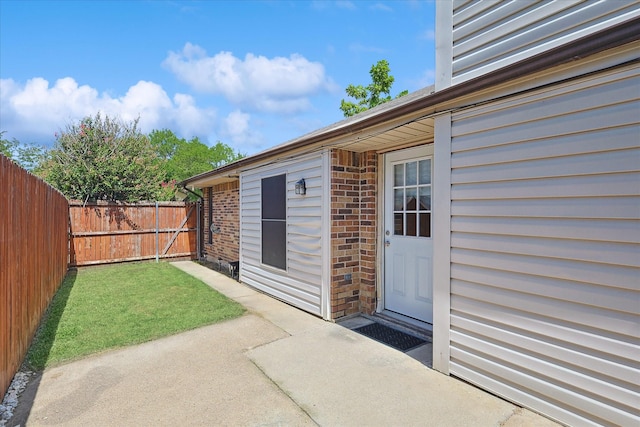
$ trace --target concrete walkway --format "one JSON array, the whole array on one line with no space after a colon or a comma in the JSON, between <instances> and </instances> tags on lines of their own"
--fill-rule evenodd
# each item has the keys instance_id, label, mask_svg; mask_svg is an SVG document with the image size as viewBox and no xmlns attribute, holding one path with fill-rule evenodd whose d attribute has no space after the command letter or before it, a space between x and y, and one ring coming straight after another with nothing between
<instances>
[{"instance_id":1,"label":"concrete walkway","mask_svg":"<svg viewBox=\"0 0 640 427\"><path fill-rule=\"evenodd\" d=\"M144 344L105 353L47 370L31 384L13 422L26 420L26 425L113 426L203 425L218 426L497 426L555 426L553 422L502 400L465 383L432 370L409 356L369 339L339 325L321 320L260 293L195 263L177 261L176 266L244 305L250 311L246 316Z\"/></svg>"}]
</instances>

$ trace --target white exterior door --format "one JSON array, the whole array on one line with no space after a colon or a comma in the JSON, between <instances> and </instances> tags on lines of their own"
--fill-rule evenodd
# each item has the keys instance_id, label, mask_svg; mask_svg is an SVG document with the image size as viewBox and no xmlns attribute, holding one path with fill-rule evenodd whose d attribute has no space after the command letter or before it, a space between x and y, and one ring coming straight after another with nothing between
<instances>
[{"instance_id":1,"label":"white exterior door","mask_svg":"<svg viewBox=\"0 0 640 427\"><path fill-rule=\"evenodd\" d=\"M431 235L431 205L432 161L433 145L428 145L385 154L384 233L384 255L385 269L384 292L384 309L428 323L433 322L432 283L432 261L433 247Z\"/></svg>"}]
</instances>

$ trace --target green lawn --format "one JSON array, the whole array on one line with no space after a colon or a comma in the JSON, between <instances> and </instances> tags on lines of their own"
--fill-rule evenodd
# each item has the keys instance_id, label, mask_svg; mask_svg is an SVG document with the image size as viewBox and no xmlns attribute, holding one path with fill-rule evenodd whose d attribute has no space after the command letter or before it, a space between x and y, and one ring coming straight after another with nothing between
<instances>
[{"instance_id":1,"label":"green lawn","mask_svg":"<svg viewBox=\"0 0 640 427\"><path fill-rule=\"evenodd\" d=\"M129 263L87 268L69 272L52 302L27 355L27 365L37 370L105 350L143 342L236 317L244 314L244 308L198 280L167 263Z\"/></svg>"}]
</instances>

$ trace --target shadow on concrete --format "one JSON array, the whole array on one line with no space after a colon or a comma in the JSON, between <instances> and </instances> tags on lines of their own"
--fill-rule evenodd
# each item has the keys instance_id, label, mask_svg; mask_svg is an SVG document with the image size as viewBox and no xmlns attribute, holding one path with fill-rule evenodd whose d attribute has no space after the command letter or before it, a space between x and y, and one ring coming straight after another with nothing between
<instances>
[{"instance_id":1,"label":"shadow on concrete","mask_svg":"<svg viewBox=\"0 0 640 427\"><path fill-rule=\"evenodd\" d=\"M33 372L29 379L25 389L20 394L18 400L18 404L13 411L13 415L6 423L6 427L12 427L23 426L27 423L42 377L43 369L38 366L34 368L28 364L29 356L36 350L38 354L38 359L44 361L48 360L58 329L59 324L66 307L71 292L76 281L77 273L76 268L68 271L66 276L63 282L53 298L42 319L20 370L24 372Z\"/></svg>"}]
</instances>

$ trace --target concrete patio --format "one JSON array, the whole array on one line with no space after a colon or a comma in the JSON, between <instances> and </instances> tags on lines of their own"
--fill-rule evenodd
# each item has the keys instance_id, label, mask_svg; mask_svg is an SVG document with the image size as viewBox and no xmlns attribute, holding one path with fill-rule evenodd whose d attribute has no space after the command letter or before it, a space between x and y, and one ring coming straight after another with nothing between
<instances>
[{"instance_id":1,"label":"concrete patio","mask_svg":"<svg viewBox=\"0 0 640 427\"><path fill-rule=\"evenodd\" d=\"M327 322L285 304L193 262L175 262L175 266L192 275L245 306L249 313L236 319L143 344L101 354L47 370L31 383L9 425L190 425L264 426L269 425L372 426L554 426L553 422L456 379L441 374L425 366L427 347L405 354L365 337L338 324Z\"/></svg>"}]
</instances>

